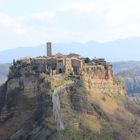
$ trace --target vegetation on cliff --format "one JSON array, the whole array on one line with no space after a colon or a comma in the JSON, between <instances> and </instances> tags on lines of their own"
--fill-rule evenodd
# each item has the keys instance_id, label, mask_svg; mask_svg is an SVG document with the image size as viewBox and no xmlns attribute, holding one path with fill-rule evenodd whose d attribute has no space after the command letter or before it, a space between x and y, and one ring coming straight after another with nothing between
<instances>
[{"instance_id":1,"label":"vegetation on cliff","mask_svg":"<svg viewBox=\"0 0 140 140\"><path fill-rule=\"evenodd\" d=\"M21 65L14 70L13 68L14 73L9 73L9 77L5 84L0 88L0 136L1 140L9 139L10 140L67 140L128 140L139 140L140 134L140 108L134 103L129 100L124 89L122 81L116 78L111 77L111 70L108 72L104 66L85 67L83 74L78 77L67 77L63 74L52 76L48 76L48 74L44 72L36 72L36 69L29 65ZM57 118L54 118L52 97L54 92L58 94L57 98L60 102L60 113L64 126L64 130L58 130L57 124ZM75 82L70 86L65 86L71 81ZM60 86L64 86L61 90Z\"/></svg>"}]
</instances>

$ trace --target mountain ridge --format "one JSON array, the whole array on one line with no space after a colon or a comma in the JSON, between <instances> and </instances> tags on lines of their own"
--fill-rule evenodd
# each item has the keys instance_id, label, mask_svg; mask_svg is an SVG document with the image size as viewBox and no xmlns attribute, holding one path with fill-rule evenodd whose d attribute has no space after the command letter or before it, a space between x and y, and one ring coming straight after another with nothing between
<instances>
[{"instance_id":1,"label":"mountain ridge","mask_svg":"<svg viewBox=\"0 0 140 140\"><path fill-rule=\"evenodd\" d=\"M61 51L61 53L67 54L73 52L77 53L85 57L85 56L89 56L91 58L97 57L100 58L105 58L109 61L113 62L114 61L121 61L136 60L140 60L139 51L137 51L137 49L140 45L140 38L129 38L127 39L121 39L109 42L101 43L94 41L90 41L86 43L79 43L75 42L71 43L53 43L53 52L56 53L60 51ZM21 57L30 56L34 56L32 57L46 55L46 48L45 44L40 44L42 45L38 45L30 47L21 47L3 51L0 52L0 61L4 63L9 62L10 62L14 59L20 59Z\"/></svg>"},{"instance_id":2,"label":"mountain ridge","mask_svg":"<svg viewBox=\"0 0 140 140\"><path fill-rule=\"evenodd\" d=\"M139 95L140 97L140 61L131 61L127 62L119 62L113 63L114 74L118 77L120 77L124 82L125 87L129 96L135 96L137 98Z\"/></svg>"}]
</instances>

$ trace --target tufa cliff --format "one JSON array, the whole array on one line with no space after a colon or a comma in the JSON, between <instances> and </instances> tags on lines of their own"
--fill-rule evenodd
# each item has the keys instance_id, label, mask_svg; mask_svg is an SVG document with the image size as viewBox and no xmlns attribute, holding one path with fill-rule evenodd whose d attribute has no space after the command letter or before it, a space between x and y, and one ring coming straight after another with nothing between
<instances>
[{"instance_id":1,"label":"tufa cliff","mask_svg":"<svg viewBox=\"0 0 140 140\"><path fill-rule=\"evenodd\" d=\"M47 58L36 59L28 59L16 61L10 69L8 79L5 84L2 85L0 89L0 140L72 140L139 140L140 134L140 108L128 99L125 90L121 81L113 76L112 66L102 59L98 60L88 61L88 59L80 60L81 64L79 70L79 65L76 65L79 60L73 61L75 63L71 66L72 70L71 72L62 72L59 64L58 74L48 69ZM53 65L52 67L57 69L57 65ZM42 63L35 63L41 60ZM73 57L69 60L73 60Z\"/></svg>"}]
</instances>

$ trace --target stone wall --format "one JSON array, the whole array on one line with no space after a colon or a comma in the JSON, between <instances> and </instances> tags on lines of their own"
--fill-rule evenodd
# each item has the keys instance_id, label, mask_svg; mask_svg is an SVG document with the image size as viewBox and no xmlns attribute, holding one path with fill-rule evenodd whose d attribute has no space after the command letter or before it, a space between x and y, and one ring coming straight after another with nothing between
<instances>
[{"instance_id":1,"label":"stone wall","mask_svg":"<svg viewBox=\"0 0 140 140\"><path fill-rule=\"evenodd\" d=\"M88 77L89 75L91 79L102 79L111 80L113 77L112 68L108 66L100 65L88 65L84 66L84 70L83 68L84 73L88 75Z\"/></svg>"}]
</instances>

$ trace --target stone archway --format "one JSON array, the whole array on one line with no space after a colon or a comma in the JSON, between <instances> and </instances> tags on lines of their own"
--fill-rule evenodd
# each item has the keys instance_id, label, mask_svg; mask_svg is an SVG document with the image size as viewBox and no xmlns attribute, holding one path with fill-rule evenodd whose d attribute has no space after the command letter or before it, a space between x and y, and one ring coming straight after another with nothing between
<instances>
[{"instance_id":1,"label":"stone archway","mask_svg":"<svg viewBox=\"0 0 140 140\"><path fill-rule=\"evenodd\" d=\"M62 69L60 67L59 72L60 73L62 73Z\"/></svg>"}]
</instances>

